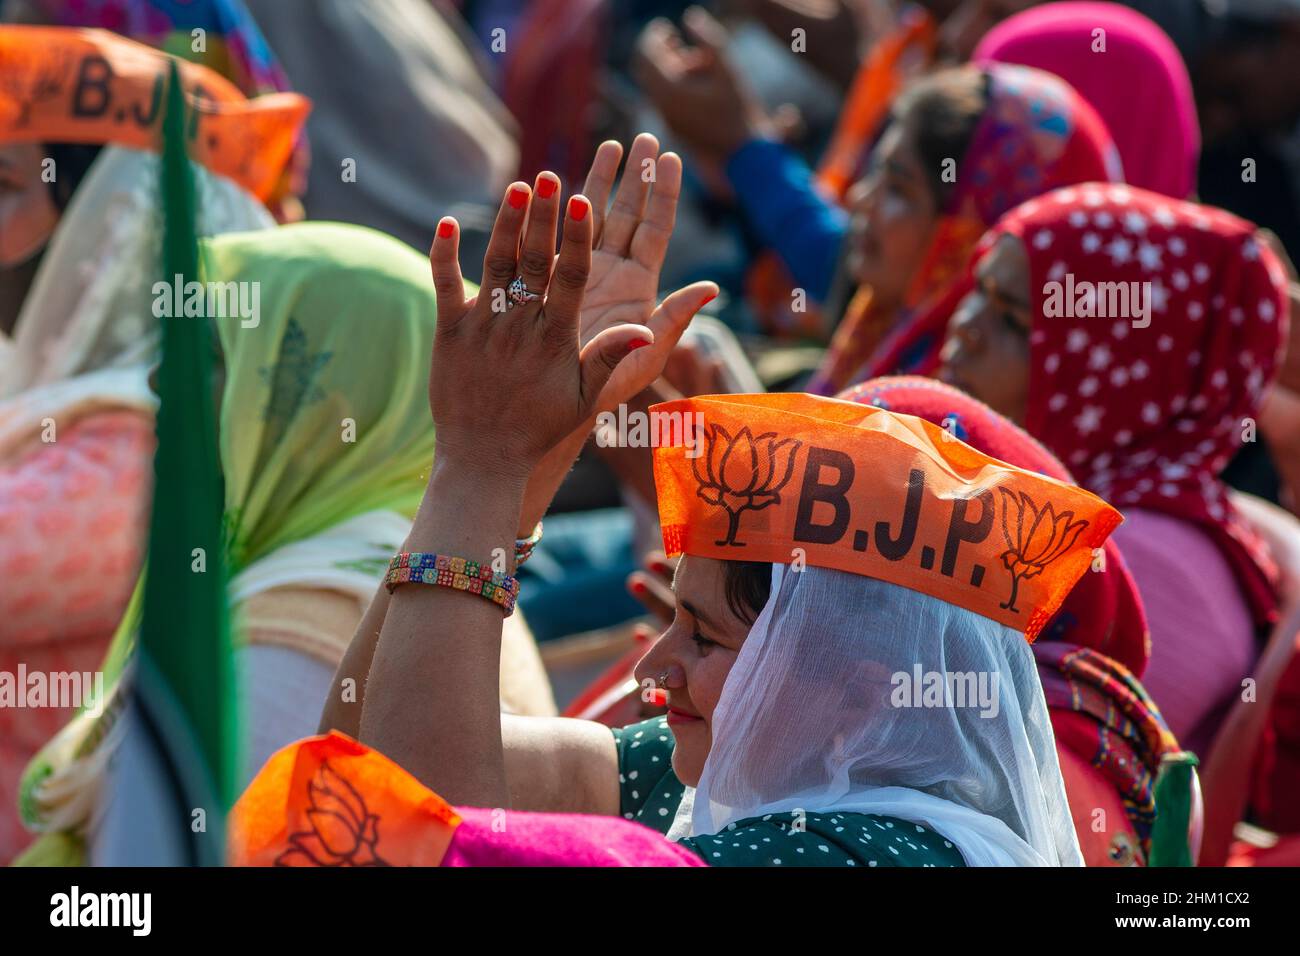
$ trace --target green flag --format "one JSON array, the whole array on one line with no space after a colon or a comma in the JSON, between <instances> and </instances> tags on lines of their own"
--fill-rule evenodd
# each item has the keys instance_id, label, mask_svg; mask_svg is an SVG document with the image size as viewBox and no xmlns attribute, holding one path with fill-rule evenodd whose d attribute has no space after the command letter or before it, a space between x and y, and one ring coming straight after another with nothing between
<instances>
[{"instance_id":1,"label":"green flag","mask_svg":"<svg viewBox=\"0 0 1300 956\"><path fill-rule=\"evenodd\" d=\"M236 798L239 775L236 679L228 619L222 534L223 482L218 450L211 365L214 333L206 316L162 318L161 363L156 377L159 399L153 501L137 660L136 703L142 726L150 732L177 790L178 807L197 863L209 865L224 863L224 817ZM163 211L162 278L168 285L201 281L194 174L187 159L186 104L174 63L168 87L161 168Z\"/></svg>"}]
</instances>

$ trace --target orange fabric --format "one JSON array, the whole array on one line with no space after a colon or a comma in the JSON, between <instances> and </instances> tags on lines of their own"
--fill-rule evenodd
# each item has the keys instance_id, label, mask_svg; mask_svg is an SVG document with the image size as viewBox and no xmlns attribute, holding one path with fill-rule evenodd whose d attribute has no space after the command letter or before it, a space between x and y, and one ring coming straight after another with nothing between
<instances>
[{"instance_id":1,"label":"orange fabric","mask_svg":"<svg viewBox=\"0 0 1300 956\"><path fill-rule=\"evenodd\" d=\"M819 166L818 181L841 200L860 172L864 155L891 107L897 92L933 57L936 41L936 26L934 20L922 10L914 8L905 13L898 27L874 45L855 77L832 138Z\"/></svg>"},{"instance_id":2,"label":"orange fabric","mask_svg":"<svg viewBox=\"0 0 1300 956\"><path fill-rule=\"evenodd\" d=\"M391 760L336 731L326 736L309 737L277 752L259 772L230 813L227 848L231 866L439 866L461 819L452 807Z\"/></svg>"},{"instance_id":3,"label":"orange fabric","mask_svg":"<svg viewBox=\"0 0 1300 956\"><path fill-rule=\"evenodd\" d=\"M930 595L1022 631L1031 642L1093 560L1093 552L1122 520L1119 513L1090 492L989 458L921 418L803 393L699 397L661 404L650 410L669 439L654 450L654 467L665 550L719 559L811 564L866 575ZM663 428L677 414L678 429Z\"/></svg>"},{"instance_id":4,"label":"orange fabric","mask_svg":"<svg viewBox=\"0 0 1300 956\"><path fill-rule=\"evenodd\" d=\"M194 117L190 126L192 158L212 171L228 177L264 201L272 193L291 156L298 133L311 107L308 99L293 93L276 93L249 100L232 83L211 69L178 59L105 30L50 27L0 26L0 143L94 143L156 149L160 136L163 95L170 62L177 63Z\"/></svg>"}]
</instances>

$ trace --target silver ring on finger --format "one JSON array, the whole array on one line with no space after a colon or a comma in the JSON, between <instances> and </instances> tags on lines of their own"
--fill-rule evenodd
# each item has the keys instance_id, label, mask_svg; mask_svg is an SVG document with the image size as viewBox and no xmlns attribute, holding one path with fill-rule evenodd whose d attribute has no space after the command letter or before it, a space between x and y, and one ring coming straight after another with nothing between
<instances>
[{"instance_id":1,"label":"silver ring on finger","mask_svg":"<svg viewBox=\"0 0 1300 956\"><path fill-rule=\"evenodd\" d=\"M518 305L525 305L540 299L541 295L528 289L522 275L518 275L512 280L508 287L507 294L512 307Z\"/></svg>"}]
</instances>

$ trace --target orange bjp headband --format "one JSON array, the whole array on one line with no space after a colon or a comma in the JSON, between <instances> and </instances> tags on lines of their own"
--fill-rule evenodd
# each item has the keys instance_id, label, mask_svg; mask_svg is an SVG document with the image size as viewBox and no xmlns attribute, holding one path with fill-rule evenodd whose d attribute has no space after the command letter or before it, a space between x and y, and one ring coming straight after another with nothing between
<instances>
[{"instance_id":1,"label":"orange bjp headband","mask_svg":"<svg viewBox=\"0 0 1300 956\"><path fill-rule=\"evenodd\" d=\"M310 111L310 100L293 93L276 93L250 100L220 74L200 65L181 60L104 30L0 25L0 143L66 143L111 144L144 149L158 149L169 64L175 60L192 114L189 130L189 153L201 165L234 181L263 201L271 195L292 153L300 129Z\"/></svg>"},{"instance_id":2,"label":"orange bjp headband","mask_svg":"<svg viewBox=\"0 0 1300 956\"><path fill-rule=\"evenodd\" d=\"M994 460L920 418L839 400L800 394L702 396L656 405L651 411L697 423L695 433L654 449L654 468L665 551L719 559L814 565L865 575L925 593L1024 632L1031 643L1093 560L1093 554L1123 519L1118 511L1088 491Z\"/></svg>"}]
</instances>

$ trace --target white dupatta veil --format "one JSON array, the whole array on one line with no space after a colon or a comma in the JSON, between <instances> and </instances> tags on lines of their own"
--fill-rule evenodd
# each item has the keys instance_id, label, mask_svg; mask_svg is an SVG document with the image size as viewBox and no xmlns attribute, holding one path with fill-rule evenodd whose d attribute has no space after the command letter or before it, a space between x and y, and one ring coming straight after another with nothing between
<instances>
[{"instance_id":1,"label":"white dupatta veil","mask_svg":"<svg viewBox=\"0 0 1300 956\"><path fill-rule=\"evenodd\" d=\"M736 659L713 717L713 744L693 800L685 800L672 834L682 832L688 813L693 835L713 834L738 821L776 812L857 812L889 815L926 825L957 846L968 865L1083 865L1069 810L1047 709L1031 650L1023 634L975 613L915 591L867 577L813 566L798 572L774 564L771 594ZM974 682L951 687L951 705L926 706L922 687L914 687L918 664L921 674L973 675Z\"/></svg>"},{"instance_id":2,"label":"white dupatta veil","mask_svg":"<svg viewBox=\"0 0 1300 956\"><path fill-rule=\"evenodd\" d=\"M111 145L105 146L74 193L56 229L25 300L12 339L0 334L0 453L39 429L42 418L58 416L61 426L83 412L106 407L126 407L152 411L156 402L147 384L148 370L157 359L158 319L153 313L154 284L159 278L161 239L158 157L150 152ZM194 164L200 233L207 236L272 227L275 221L256 199L233 182Z\"/></svg>"}]
</instances>

